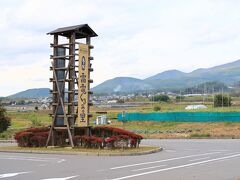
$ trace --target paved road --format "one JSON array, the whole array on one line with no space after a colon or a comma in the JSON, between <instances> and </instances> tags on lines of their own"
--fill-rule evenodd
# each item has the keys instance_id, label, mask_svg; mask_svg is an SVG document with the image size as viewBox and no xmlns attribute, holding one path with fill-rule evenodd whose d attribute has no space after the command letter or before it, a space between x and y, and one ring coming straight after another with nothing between
<instances>
[{"instance_id":1,"label":"paved road","mask_svg":"<svg viewBox=\"0 0 240 180\"><path fill-rule=\"evenodd\" d=\"M114 157L70 155L28 154L30 153L0 153L0 179L23 180L65 180L69 179L76 180L118 180L123 179L146 180L204 180L237 180L240 176L240 140L145 140L142 144L156 145L161 146L165 149L161 152L153 154L140 156Z\"/></svg>"}]
</instances>

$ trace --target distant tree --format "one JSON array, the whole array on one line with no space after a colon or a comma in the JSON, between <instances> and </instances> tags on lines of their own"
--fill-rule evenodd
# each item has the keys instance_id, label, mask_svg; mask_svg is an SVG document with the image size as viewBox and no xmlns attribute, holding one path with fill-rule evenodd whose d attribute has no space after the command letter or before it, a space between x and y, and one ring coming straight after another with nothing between
<instances>
[{"instance_id":1,"label":"distant tree","mask_svg":"<svg viewBox=\"0 0 240 180\"><path fill-rule=\"evenodd\" d=\"M182 96L176 96L175 100L177 101L175 102L180 102L180 100L182 100L186 97Z\"/></svg>"},{"instance_id":2,"label":"distant tree","mask_svg":"<svg viewBox=\"0 0 240 180\"><path fill-rule=\"evenodd\" d=\"M7 130L7 129L11 124L11 120L10 118L6 116L6 110L2 105L0 101L0 133L6 130Z\"/></svg>"},{"instance_id":3,"label":"distant tree","mask_svg":"<svg viewBox=\"0 0 240 180\"><path fill-rule=\"evenodd\" d=\"M214 97L214 107L223 107L221 106L226 107L231 106L231 97L226 95L220 94L216 94Z\"/></svg>"},{"instance_id":4,"label":"distant tree","mask_svg":"<svg viewBox=\"0 0 240 180\"><path fill-rule=\"evenodd\" d=\"M207 82L196 85L192 87L189 87L184 90L183 91L184 94L199 94L208 93L223 92L221 91L228 92L229 90L229 89L227 85L221 82L214 81L212 82Z\"/></svg>"},{"instance_id":5,"label":"distant tree","mask_svg":"<svg viewBox=\"0 0 240 180\"><path fill-rule=\"evenodd\" d=\"M122 99L119 99L118 98L117 103L123 103L126 102Z\"/></svg>"},{"instance_id":6,"label":"distant tree","mask_svg":"<svg viewBox=\"0 0 240 180\"><path fill-rule=\"evenodd\" d=\"M16 103L19 105L24 105L25 104L25 100L20 100Z\"/></svg>"},{"instance_id":7,"label":"distant tree","mask_svg":"<svg viewBox=\"0 0 240 180\"><path fill-rule=\"evenodd\" d=\"M153 97L153 101L159 101L168 102L170 99L168 95L157 95Z\"/></svg>"},{"instance_id":8,"label":"distant tree","mask_svg":"<svg viewBox=\"0 0 240 180\"><path fill-rule=\"evenodd\" d=\"M38 106L35 106L34 110L37 111L39 110Z\"/></svg>"}]
</instances>

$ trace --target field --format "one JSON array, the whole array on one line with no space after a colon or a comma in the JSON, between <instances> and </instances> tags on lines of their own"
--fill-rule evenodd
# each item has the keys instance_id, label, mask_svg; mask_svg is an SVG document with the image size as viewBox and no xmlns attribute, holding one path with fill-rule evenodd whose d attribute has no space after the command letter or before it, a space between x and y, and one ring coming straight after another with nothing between
<instances>
[{"instance_id":1,"label":"field","mask_svg":"<svg viewBox=\"0 0 240 180\"><path fill-rule=\"evenodd\" d=\"M15 132L29 127L42 125L47 126L51 124L51 119L48 114L50 113L48 111L30 112L19 112L15 111L17 112L7 112L7 117L8 115L11 119L11 125L8 129L8 130L2 133L0 133L0 139L12 139Z\"/></svg>"},{"instance_id":2,"label":"field","mask_svg":"<svg viewBox=\"0 0 240 180\"><path fill-rule=\"evenodd\" d=\"M97 112L107 112L107 117L111 122L111 126L119 127L133 131L138 133L142 135L146 138L240 138L240 123L220 122L222 123L195 123L173 122L155 122L151 121L145 122L127 122L123 124L122 122L118 122L116 118L118 113L127 112L153 112L154 106L158 106L161 108L161 112L174 111L186 111L184 108L191 103L189 102L183 102L179 103L171 102L166 103L162 102L160 103L156 103L144 102L143 104L137 107L123 108L104 108L92 107L91 110L93 117L89 123L94 126L94 121L99 114ZM11 139L16 131L29 127L42 125L47 126L51 124L51 119L48 115L50 111L26 112L16 112L12 111L7 113L12 120L12 124L10 128L6 131L0 134L0 139ZM218 108L214 108L211 102L207 102L203 103L209 108L198 110L190 110L196 112L210 111L219 112L239 112L240 110L239 100L237 98L233 103L234 105L230 107ZM195 102L196 104L200 104L200 102ZM195 104L192 101L191 104Z\"/></svg>"}]
</instances>

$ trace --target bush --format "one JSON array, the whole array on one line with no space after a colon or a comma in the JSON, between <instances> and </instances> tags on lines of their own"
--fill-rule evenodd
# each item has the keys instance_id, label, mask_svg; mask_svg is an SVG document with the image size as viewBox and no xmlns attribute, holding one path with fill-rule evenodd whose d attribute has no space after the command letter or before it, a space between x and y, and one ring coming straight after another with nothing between
<instances>
[{"instance_id":1,"label":"bush","mask_svg":"<svg viewBox=\"0 0 240 180\"><path fill-rule=\"evenodd\" d=\"M154 106L153 110L156 111L160 111L161 109L161 107L159 106Z\"/></svg>"},{"instance_id":2,"label":"bush","mask_svg":"<svg viewBox=\"0 0 240 180\"><path fill-rule=\"evenodd\" d=\"M0 139L7 139L5 140L10 139L12 138L12 134L11 131L7 131L9 130L5 131L1 133L0 134Z\"/></svg>"},{"instance_id":3,"label":"bush","mask_svg":"<svg viewBox=\"0 0 240 180\"><path fill-rule=\"evenodd\" d=\"M31 119L32 128L33 127L38 127L42 125L41 121L39 120L36 113L34 113Z\"/></svg>"},{"instance_id":4,"label":"bush","mask_svg":"<svg viewBox=\"0 0 240 180\"><path fill-rule=\"evenodd\" d=\"M4 107L0 104L0 133L1 133L6 130L7 130L7 129L11 124L11 120L10 118L6 116L6 111Z\"/></svg>"},{"instance_id":5,"label":"bush","mask_svg":"<svg viewBox=\"0 0 240 180\"><path fill-rule=\"evenodd\" d=\"M123 147L121 146L128 147L129 143L131 147L138 147L140 143L143 138L142 136L132 132L123 129L107 126L98 126L92 129L92 136L84 135L76 135L73 137L73 141L75 146L80 146L90 148L97 148L108 147L112 148L117 147ZM46 143L49 133L49 128L47 127L42 127L38 128L30 128L23 131L16 132L14 137L20 147L41 147L46 145Z\"/></svg>"},{"instance_id":6,"label":"bush","mask_svg":"<svg viewBox=\"0 0 240 180\"><path fill-rule=\"evenodd\" d=\"M214 97L214 107L226 107L231 106L231 97L226 95L220 94L216 94Z\"/></svg>"},{"instance_id":7,"label":"bush","mask_svg":"<svg viewBox=\"0 0 240 180\"><path fill-rule=\"evenodd\" d=\"M36 135L30 138L30 143L32 147L42 147L46 145L46 143L47 137L43 136Z\"/></svg>"},{"instance_id":8,"label":"bush","mask_svg":"<svg viewBox=\"0 0 240 180\"><path fill-rule=\"evenodd\" d=\"M168 95L155 95L157 96L153 96L153 101L157 101L168 102L170 99Z\"/></svg>"},{"instance_id":9,"label":"bush","mask_svg":"<svg viewBox=\"0 0 240 180\"><path fill-rule=\"evenodd\" d=\"M15 138L18 144L18 146L23 147L42 147L46 145L47 138L49 133L49 128L45 127L40 127L42 128L30 128L24 131L20 131L16 133L14 138Z\"/></svg>"},{"instance_id":10,"label":"bush","mask_svg":"<svg viewBox=\"0 0 240 180\"><path fill-rule=\"evenodd\" d=\"M176 102L179 102L185 98L185 96L176 96L175 100L176 98Z\"/></svg>"},{"instance_id":11,"label":"bush","mask_svg":"<svg viewBox=\"0 0 240 180\"><path fill-rule=\"evenodd\" d=\"M89 147L100 148L102 147L103 139L99 137L93 136L81 135L83 136L76 135L75 137L74 135L73 141L76 147L77 145L78 147L81 146L91 148Z\"/></svg>"},{"instance_id":12,"label":"bush","mask_svg":"<svg viewBox=\"0 0 240 180\"><path fill-rule=\"evenodd\" d=\"M105 143L107 147L114 148L117 141L119 141L123 140L127 142L130 142L132 148L133 147L138 147L140 143L143 138L142 136L132 132L122 129L114 127L106 126L98 126L94 128L94 132L101 132L97 134L102 134L103 136L102 138L106 137L105 138L104 144ZM132 145L131 143L132 141ZM128 143L127 144L128 146Z\"/></svg>"}]
</instances>

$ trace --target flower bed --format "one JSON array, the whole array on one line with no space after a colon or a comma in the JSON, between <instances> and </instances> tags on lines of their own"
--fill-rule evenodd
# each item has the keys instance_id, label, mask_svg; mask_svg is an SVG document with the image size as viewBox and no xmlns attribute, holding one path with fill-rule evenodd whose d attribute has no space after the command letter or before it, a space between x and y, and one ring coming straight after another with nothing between
<instances>
[{"instance_id":1,"label":"flower bed","mask_svg":"<svg viewBox=\"0 0 240 180\"><path fill-rule=\"evenodd\" d=\"M15 138L18 144L18 146L23 147L42 147L46 145L47 138L49 133L49 128L45 127L40 127L42 128L30 128L24 131L21 131L16 133L14 138Z\"/></svg>"},{"instance_id":2,"label":"flower bed","mask_svg":"<svg viewBox=\"0 0 240 180\"><path fill-rule=\"evenodd\" d=\"M134 148L139 147L139 145L143 137L137 134L123 129L107 126L98 126L92 129L92 131L91 136L85 135L75 135L73 138L74 144L76 147L97 148L102 148L106 147L111 148L125 148L129 147ZM48 136L49 132L49 128L47 127L43 127L39 128L30 128L23 131L18 132L15 134L15 138L18 144L18 146L23 147L42 147L46 145L46 143ZM66 140L63 137L59 140L64 141Z\"/></svg>"},{"instance_id":3,"label":"flower bed","mask_svg":"<svg viewBox=\"0 0 240 180\"><path fill-rule=\"evenodd\" d=\"M106 147L114 148L115 147L128 147L130 144L130 147L139 147L139 145L141 141L143 138L142 136L132 132L122 129L114 127L106 126L98 126L93 129L94 133L101 135L104 140Z\"/></svg>"}]
</instances>

